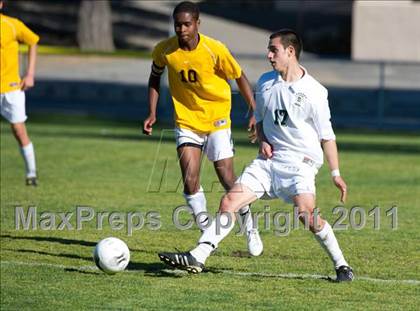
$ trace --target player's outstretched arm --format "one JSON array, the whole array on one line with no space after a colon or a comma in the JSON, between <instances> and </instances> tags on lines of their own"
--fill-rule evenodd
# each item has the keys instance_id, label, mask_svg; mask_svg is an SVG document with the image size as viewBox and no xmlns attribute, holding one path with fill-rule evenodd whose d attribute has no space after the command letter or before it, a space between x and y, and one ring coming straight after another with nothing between
<instances>
[{"instance_id":1,"label":"player's outstretched arm","mask_svg":"<svg viewBox=\"0 0 420 311\"><path fill-rule=\"evenodd\" d=\"M34 45L29 45L28 56L28 68L26 74L22 79L21 81L20 88L24 91L34 86L34 81L36 64L37 50L37 44L32 44Z\"/></svg>"},{"instance_id":2,"label":"player's outstretched arm","mask_svg":"<svg viewBox=\"0 0 420 311\"><path fill-rule=\"evenodd\" d=\"M154 75L156 74L151 73L149 77L148 90L149 113L149 114L148 118L144 121L143 126L143 133L147 135L151 135L152 133L152 127L153 125L156 121L156 113L158 100L159 96L160 86L160 76Z\"/></svg>"},{"instance_id":3,"label":"player's outstretched arm","mask_svg":"<svg viewBox=\"0 0 420 311\"><path fill-rule=\"evenodd\" d=\"M252 143L256 142L256 121L254 116L253 115L253 110L254 112L256 106L253 93L252 88L244 72L242 71L241 77L237 79L235 79L241 94L245 100L248 105L250 112L250 116L248 124L248 130L250 133L249 137L250 137Z\"/></svg>"},{"instance_id":4,"label":"player's outstretched arm","mask_svg":"<svg viewBox=\"0 0 420 311\"><path fill-rule=\"evenodd\" d=\"M332 179L336 187L340 190L341 194L340 201L345 203L347 196L347 186L343 178L340 176L338 154L336 142L335 140L322 140L321 142L324 152L327 161L331 172Z\"/></svg>"}]
</instances>

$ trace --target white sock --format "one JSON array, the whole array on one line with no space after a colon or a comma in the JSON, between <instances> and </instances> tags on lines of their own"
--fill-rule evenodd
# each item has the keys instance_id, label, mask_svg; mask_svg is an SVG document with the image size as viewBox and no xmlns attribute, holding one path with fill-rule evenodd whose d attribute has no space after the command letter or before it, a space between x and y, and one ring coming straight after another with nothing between
<instances>
[{"instance_id":1,"label":"white sock","mask_svg":"<svg viewBox=\"0 0 420 311\"><path fill-rule=\"evenodd\" d=\"M331 226L328 222L324 222L326 223L321 231L314 234L316 239L321 245L327 253L333 262L336 268L343 265L349 266L345 259L339 246L336 238Z\"/></svg>"},{"instance_id":2,"label":"white sock","mask_svg":"<svg viewBox=\"0 0 420 311\"><path fill-rule=\"evenodd\" d=\"M250 230L255 229L258 227L256 225L255 228L254 228L253 223L252 215L250 210L250 206L248 205L239 210L239 214L241 217L243 225L244 223L245 225L246 231L249 232Z\"/></svg>"},{"instance_id":3,"label":"white sock","mask_svg":"<svg viewBox=\"0 0 420 311\"><path fill-rule=\"evenodd\" d=\"M230 232L234 226L234 219L231 219L231 222L228 226L229 219L230 217L226 214L221 214L219 223L215 218L208 228L204 230L204 231L198 242L200 244L190 252L198 261L204 264L206 260L210 255L213 250L218 247L218 245Z\"/></svg>"},{"instance_id":4,"label":"white sock","mask_svg":"<svg viewBox=\"0 0 420 311\"><path fill-rule=\"evenodd\" d=\"M26 177L30 178L31 177L36 177L36 172L35 155L34 148L32 142L29 143L29 144L25 146L20 148L21 149L21 153L24 159L26 168Z\"/></svg>"},{"instance_id":5,"label":"white sock","mask_svg":"<svg viewBox=\"0 0 420 311\"><path fill-rule=\"evenodd\" d=\"M190 195L184 193L184 197L188 206L192 209L195 218L198 214L202 212L207 212L206 203L206 199L203 190L203 189L200 185L200 188L198 192L194 194ZM198 223L204 225L208 224L208 217L204 215L201 215L200 219L198 219Z\"/></svg>"},{"instance_id":6,"label":"white sock","mask_svg":"<svg viewBox=\"0 0 420 311\"><path fill-rule=\"evenodd\" d=\"M204 264L206 260L214 249L212 246L206 243L199 243L196 248L191 251L190 252L193 257L199 262L203 264Z\"/></svg>"}]
</instances>

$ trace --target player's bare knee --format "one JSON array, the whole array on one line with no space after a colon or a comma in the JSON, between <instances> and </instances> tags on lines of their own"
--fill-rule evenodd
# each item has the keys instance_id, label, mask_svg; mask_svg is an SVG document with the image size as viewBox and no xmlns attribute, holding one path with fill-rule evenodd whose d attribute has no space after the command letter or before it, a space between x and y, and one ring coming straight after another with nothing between
<instances>
[{"instance_id":1,"label":"player's bare knee","mask_svg":"<svg viewBox=\"0 0 420 311\"><path fill-rule=\"evenodd\" d=\"M318 213L315 213L313 209L308 209L310 210L304 210L300 211L298 215L299 219L305 226L307 228L312 232L315 233L321 231L325 223L325 221L320 217Z\"/></svg>"},{"instance_id":2,"label":"player's bare knee","mask_svg":"<svg viewBox=\"0 0 420 311\"><path fill-rule=\"evenodd\" d=\"M19 127L19 124L11 124L11 128L14 134L17 136L20 134L21 134L22 130L20 125Z\"/></svg>"},{"instance_id":3,"label":"player's bare knee","mask_svg":"<svg viewBox=\"0 0 420 311\"><path fill-rule=\"evenodd\" d=\"M308 226L310 222L310 213L308 211L304 210L305 211L299 211L298 213L298 217L301 222L306 226Z\"/></svg>"},{"instance_id":4,"label":"player's bare knee","mask_svg":"<svg viewBox=\"0 0 420 311\"><path fill-rule=\"evenodd\" d=\"M312 230L314 227L314 216L313 209L302 207L298 207L298 217L300 221L304 224L305 228L307 228L312 231Z\"/></svg>"},{"instance_id":5,"label":"player's bare knee","mask_svg":"<svg viewBox=\"0 0 420 311\"><path fill-rule=\"evenodd\" d=\"M14 135L21 146L25 146L25 145L29 144L30 141L26 131L24 124L11 124L11 127Z\"/></svg>"}]
</instances>

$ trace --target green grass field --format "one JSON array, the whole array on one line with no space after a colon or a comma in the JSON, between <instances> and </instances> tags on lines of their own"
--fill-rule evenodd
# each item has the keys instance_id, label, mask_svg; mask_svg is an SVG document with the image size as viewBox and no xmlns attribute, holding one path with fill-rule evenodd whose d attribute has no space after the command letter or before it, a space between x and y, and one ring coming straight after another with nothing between
<instances>
[{"instance_id":1,"label":"green grass field","mask_svg":"<svg viewBox=\"0 0 420 311\"><path fill-rule=\"evenodd\" d=\"M356 280L349 284L336 284L325 279L334 274L330 261L310 233L300 228L283 237L275 235L273 223L261 232L265 248L262 257L251 258L246 255L246 237L232 234L222 242L217 253L207 261L207 271L199 275L190 275L166 268L159 260L156 253L162 251L186 250L194 246L199 234L197 229L180 231L172 224L172 210L184 202L179 184L180 174L176 161L174 143L170 131L156 131L153 137L140 136L139 126L78 119L62 122L57 118L49 123L31 121L28 127L35 146L40 180L39 188L29 188L24 185L23 161L7 124L1 122L1 310L68 310L97 309L143 310L281 310L418 310L420 302L420 190L420 137L407 134L365 133L358 131L337 132L341 155L341 171L349 186L349 198L344 208L359 206L366 211L366 224L361 230L351 229L335 232L346 257L355 270ZM101 230L96 229L96 217L76 231L76 206L90 207L96 212L157 212L161 214L159 231L146 225L129 236L126 224L119 230L112 230L106 219ZM131 251L131 262L127 271L113 276L106 275L94 267L92 252L96 242L108 236L119 237L127 243ZM338 192L331 183L328 170L324 166L317 178L318 205L324 216L333 224L340 216L331 212L338 203ZM215 212L222 193L211 164L205 160L202 172L202 185L207 191L208 208ZM256 156L256 146L247 143L245 131L238 130L234 132L236 140L236 167L237 173ZM36 230L15 230L15 209L18 205L25 211L31 206L37 207L38 225ZM42 212L61 213L74 213L70 219L73 229L57 230L60 218L53 224L43 221L44 230L40 228L40 216ZM269 204L270 213L293 210L289 206L277 200L259 202L253 205L253 212L265 212ZM397 206L398 228L391 229L391 217L385 214L392 206ZM380 228L375 231L373 217L367 215L376 205L380 209ZM348 216L342 223L349 224Z\"/></svg>"}]
</instances>

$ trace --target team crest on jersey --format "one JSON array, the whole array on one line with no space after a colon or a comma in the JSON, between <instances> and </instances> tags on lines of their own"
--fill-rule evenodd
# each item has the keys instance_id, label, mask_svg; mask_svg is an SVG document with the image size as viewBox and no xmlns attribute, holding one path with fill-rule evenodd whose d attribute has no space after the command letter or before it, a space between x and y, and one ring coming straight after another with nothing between
<instances>
[{"instance_id":1,"label":"team crest on jersey","mask_svg":"<svg viewBox=\"0 0 420 311\"><path fill-rule=\"evenodd\" d=\"M297 93L296 93L295 97L296 99L294 103L294 105L298 106L299 107L303 106L306 103L307 99L306 95L303 93L299 93L301 92Z\"/></svg>"}]
</instances>

